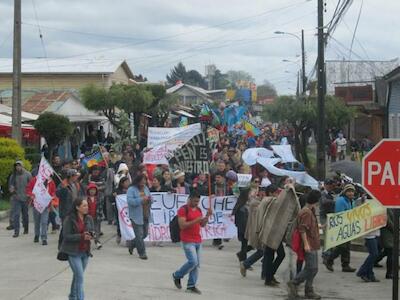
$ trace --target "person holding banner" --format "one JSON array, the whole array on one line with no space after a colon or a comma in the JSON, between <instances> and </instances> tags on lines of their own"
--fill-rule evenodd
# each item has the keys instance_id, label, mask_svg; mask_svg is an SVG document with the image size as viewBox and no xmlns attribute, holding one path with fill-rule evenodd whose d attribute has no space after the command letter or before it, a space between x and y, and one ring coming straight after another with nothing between
<instances>
[{"instance_id":1,"label":"person holding banner","mask_svg":"<svg viewBox=\"0 0 400 300\"><path fill-rule=\"evenodd\" d=\"M151 202L152 200L150 192L146 184L147 178L142 174L138 174L133 180L132 184L129 188L127 192L127 200L129 212L129 217L131 220L135 235L135 239L131 241L128 249L130 254L133 255L133 249L137 248L138 253L140 259L147 260L148 258L146 252L144 240L148 234L150 214Z\"/></svg>"},{"instance_id":2,"label":"person holding banner","mask_svg":"<svg viewBox=\"0 0 400 300\"><path fill-rule=\"evenodd\" d=\"M332 272L334 271L333 266L334 261L337 257L341 256L342 270L344 272L354 272L357 270L350 266L350 248L351 246L349 241L345 243L340 245L334 248L329 256L325 262L324 262L327 269ZM351 184L347 184L344 188L340 197L338 197L335 203L335 211L336 213L353 209L353 201L355 197L355 187Z\"/></svg>"},{"instance_id":3,"label":"person holding banner","mask_svg":"<svg viewBox=\"0 0 400 300\"><path fill-rule=\"evenodd\" d=\"M34 243L39 243L39 236L42 241L42 245L48 245L47 239L49 212L52 202L50 201L48 206L41 213L35 205L33 205L34 228L35 235L34 238ZM27 187L26 193L31 202L33 203L38 195L35 195L34 190L37 180L37 175L31 179ZM56 187L54 181L50 178L45 180L43 183L48 193L52 199L56 198Z\"/></svg>"},{"instance_id":4,"label":"person holding banner","mask_svg":"<svg viewBox=\"0 0 400 300\"><path fill-rule=\"evenodd\" d=\"M189 277L187 285L187 291L196 294L201 294L201 291L196 287L200 263L200 257L202 240L200 232L202 227L205 227L209 218L212 214L211 207L204 218L199 206L200 200L200 195L196 190L192 190L190 194L186 205L182 206L177 212L180 231L180 238L187 261L181 268L172 274L173 280L175 285L178 289L182 288L181 280L185 275L189 274Z\"/></svg>"}]
</instances>

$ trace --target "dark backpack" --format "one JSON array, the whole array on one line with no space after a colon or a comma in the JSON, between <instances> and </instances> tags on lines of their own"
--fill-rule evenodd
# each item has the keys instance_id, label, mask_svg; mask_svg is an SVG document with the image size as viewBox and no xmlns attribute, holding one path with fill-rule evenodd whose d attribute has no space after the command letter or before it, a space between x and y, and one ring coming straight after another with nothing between
<instances>
[{"instance_id":1,"label":"dark backpack","mask_svg":"<svg viewBox=\"0 0 400 300\"><path fill-rule=\"evenodd\" d=\"M169 228L171 240L173 243L177 243L180 242L180 229L178 219L178 215L176 215L171 221L169 225ZM188 206L186 205L184 205L186 217L188 214Z\"/></svg>"},{"instance_id":2,"label":"dark backpack","mask_svg":"<svg viewBox=\"0 0 400 300\"><path fill-rule=\"evenodd\" d=\"M180 238L180 234L181 228L180 230L178 219L178 215L176 215L171 221L169 225L169 228L171 240L173 243L177 243L181 241ZM185 212L186 218L188 215L189 210L187 205L184 205ZM197 209L200 211L201 211L198 207Z\"/></svg>"}]
</instances>

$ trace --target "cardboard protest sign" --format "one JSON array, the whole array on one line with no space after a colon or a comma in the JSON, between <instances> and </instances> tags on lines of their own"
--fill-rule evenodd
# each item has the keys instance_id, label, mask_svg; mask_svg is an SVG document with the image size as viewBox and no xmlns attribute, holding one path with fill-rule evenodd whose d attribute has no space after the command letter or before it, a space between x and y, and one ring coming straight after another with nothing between
<instances>
[{"instance_id":1,"label":"cardboard protest sign","mask_svg":"<svg viewBox=\"0 0 400 300\"><path fill-rule=\"evenodd\" d=\"M152 193L152 200L151 215L149 227L149 235L145 241L170 241L169 224L176 214L178 209L182 206L186 204L188 195L165 193ZM210 217L208 225L202 228L201 234L203 239L232 238L236 236L237 231L232 214L232 211L238 199L234 196L228 196L224 197L218 197L212 198L211 204L214 214ZM117 198L118 213L122 238L126 240L134 239L134 235L129 218L126 195L119 195ZM199 206L205 216L209 205L209 200L208 196L202 196L200 200Z\"/></svg>"},{"instance_id":2,"label":"cardboard protest sign","mask_svg":"<svg viewBox=\"0 0 400 300\"><path fill-rule=\"evenodd\" d=\"M370 232L386 226L387 219L386 208L377 201L375 200L371 200L359 206L347 211L331 214L327 214L327 225L325 237L325 250L335 247L363 236Z\"/></svg>"},{"instance_id":3,"label":"cardboard protest sign","mask_svg":"<svg viewBox=\"0 0 400 300\"><path fill-rule=\"evenodd\" d=\"M191 174L209 173L209 164L210 166L209 157L210 149L208 149L209 146L207 141L207 137L205 133L201 133L195 136L184 145L180 148L175 150L171 155L171 156L168 160L171 168L175 170L179 169L180 170L186 173Z\"/></svg>"}]
</instances>

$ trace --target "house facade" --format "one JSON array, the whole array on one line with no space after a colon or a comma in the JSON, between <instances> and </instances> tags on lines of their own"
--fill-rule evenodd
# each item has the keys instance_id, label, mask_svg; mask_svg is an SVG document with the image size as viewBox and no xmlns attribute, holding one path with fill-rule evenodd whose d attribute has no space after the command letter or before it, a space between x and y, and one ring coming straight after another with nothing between
<instances>
[{"instance_id":1,"label":"house facade","mask_svg":"<svg viewBox=\"0 0 400 300\"><path fill-rule=\"evenodd\" d=\"M36 59L22 59L22 77L21 81L22 91L22 102L39 91L60 90L78 91L86 85L91 84L108 88L114 83L118 83L129 84L133 82L134 75L126 62L119 60L91 59L48 59L38 58ZM0 103L11 105L12 89L12 59L1 58L0 61Z\"/></svg>"},{"instance_id":2,"label":"house facade","mask_svg":"<svg viewBox=\"0 0 400 300\"><path fill-rule=\"evenodd\" d=\"M384 61L362 61L355 60L351 61L339 60L330 60L326 61L326 80L327 94L342 98L347 105L356 108L356 116L347 127L346 132L346 136L353 138L360 139L367 137L375 143L382 139L386 130L386 90L386 84L381 80L388 72L400 64L399 59Z\"/></svg>"},{"instance_id":3,"label":"house facade","mask_svg":"<svg viewBox=\"0 0 400 300\"><path fill-rule=\"evenodd\" d=\"M387 85L387 117L386 121L388 129L385 136L389 138L396 138L396 139L400 138L400 66L386 75L385 78Z\"/></svg>"},{"instance_id":4,"label":"house facade","mask_svg":"<svg viewBox=\"0 0 400 300\"><path fill-rule=\"evenodd\" d=\"M168 94L175 94L179 95L180 99L180 104L187 106L194 105L199 105L205 103L212 103L215 101L220 102L225 101L226 97L226 89L218 90L206 90L199 87L194 86L186 84L180 82L176 85L166 90Z\"/></svg>"}]
</instances>

